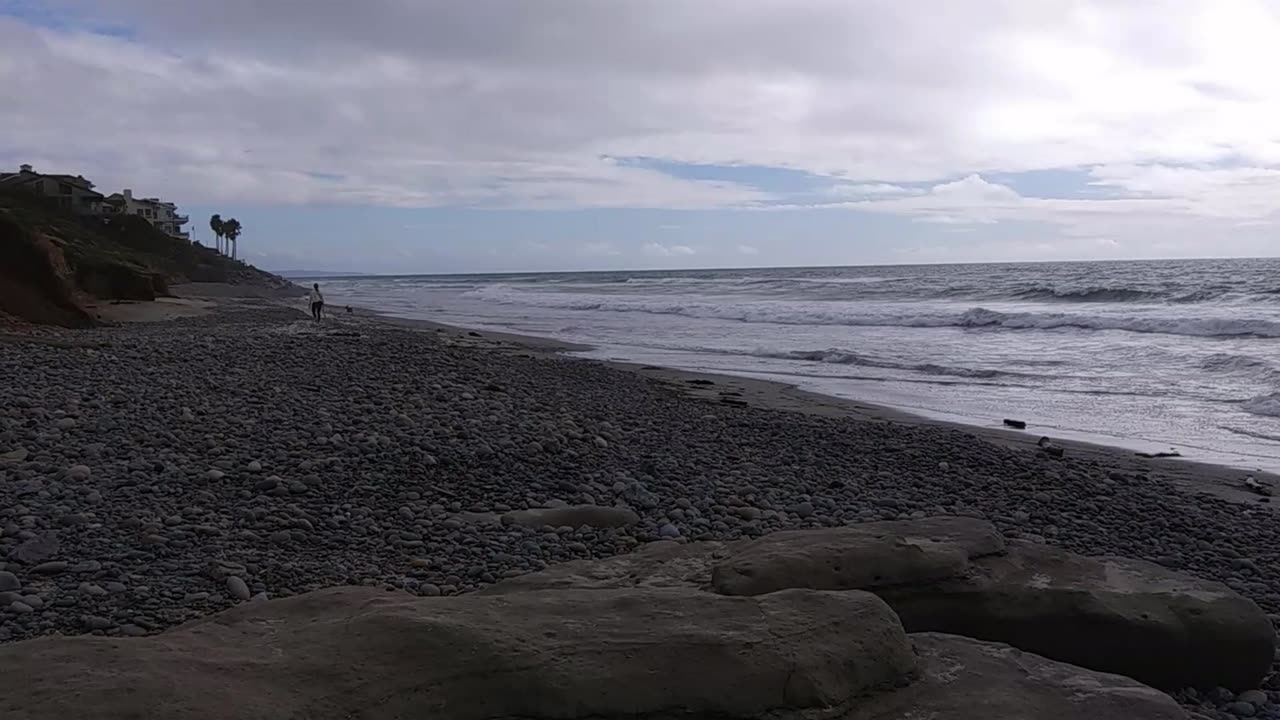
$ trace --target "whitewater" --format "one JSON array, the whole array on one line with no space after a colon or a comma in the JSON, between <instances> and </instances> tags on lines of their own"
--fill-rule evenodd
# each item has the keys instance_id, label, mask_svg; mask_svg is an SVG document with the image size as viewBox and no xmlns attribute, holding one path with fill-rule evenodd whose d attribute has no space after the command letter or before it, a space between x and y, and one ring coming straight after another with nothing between
<instances>
[{"instance_id":1,"label":"whitewater","mask_svg":"<svg viewBox=\"0 0 1280 720\"><path fill-rule=\"evenodd\" d=\"M1116 445L1148 452L1176 450L1191 459L1280 472L1280 260L1267 259L957 265L338 278L322 282L332 302L368 307L391 315L547 337L590 346L587 356L778 380L812 391L891 406L941 420L996 427L1006 417L1028 421L1029 432Z\"/></svg>"}]
</instances>

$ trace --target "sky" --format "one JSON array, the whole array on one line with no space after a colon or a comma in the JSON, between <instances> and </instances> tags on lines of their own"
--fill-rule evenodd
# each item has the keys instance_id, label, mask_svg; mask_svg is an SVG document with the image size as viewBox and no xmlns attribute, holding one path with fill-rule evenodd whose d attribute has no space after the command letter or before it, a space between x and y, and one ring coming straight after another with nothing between
<instances>
[{"instance_id":1,"label":"sky","mask_svg":"<svg viewBox=\"0 0 1280 720\"><path fill-rule=\"evenodd\" d=\"M393 273L775 266L1177 257L1275 256L1280 253L1280 0L481 0L110 0L0 0L0 168L83 174L108 193L124 188L177 202L206 244L210 213L241 220L240 255L266 269Z\"/></svg>"}]
</instances>

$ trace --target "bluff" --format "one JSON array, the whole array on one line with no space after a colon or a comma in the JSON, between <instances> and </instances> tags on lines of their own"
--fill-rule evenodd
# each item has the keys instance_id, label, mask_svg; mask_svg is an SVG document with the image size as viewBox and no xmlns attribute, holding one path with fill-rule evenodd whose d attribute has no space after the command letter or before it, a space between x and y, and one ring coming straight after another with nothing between
<instances>
[{"instance_id":1,"label":"bluff","mask_svg":"<svg viewBox=\"0 0 1280 720\"><path fill-rule=\"evenodd\" d=\"M95 217L79 216L56 207L45 199L18 191L0 192L0 318L69 327L86 327L95 323L85 306L94 300L150 300L167 295L170 283L191 282L213 282L264 287L287 287L288 281L194 243L167 235L136 216Z\"/></svg>"}]
</instances>

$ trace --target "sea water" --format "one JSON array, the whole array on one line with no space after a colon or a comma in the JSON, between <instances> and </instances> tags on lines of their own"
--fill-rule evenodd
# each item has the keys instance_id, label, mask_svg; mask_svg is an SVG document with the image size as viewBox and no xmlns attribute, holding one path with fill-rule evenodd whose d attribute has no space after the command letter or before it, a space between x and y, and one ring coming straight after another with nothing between
<instances>
[{"instance_id":1,"label":"sea water","mask_svg":"<svg viewBox=\"0 0 1280 720\"><path fill-rule=\"evenodd\" d=\"M592 346L587 356L779 380L811 391L891 406L938 419L997 427L1005 417L1025 420L1033 434L1089 440L1151 452L1174 449L1193 459L1280 472L1280 259L944 265L342 278L322 281L332 303L364 306L397 316L548 337Z\"/></svg>"}]
</instances>

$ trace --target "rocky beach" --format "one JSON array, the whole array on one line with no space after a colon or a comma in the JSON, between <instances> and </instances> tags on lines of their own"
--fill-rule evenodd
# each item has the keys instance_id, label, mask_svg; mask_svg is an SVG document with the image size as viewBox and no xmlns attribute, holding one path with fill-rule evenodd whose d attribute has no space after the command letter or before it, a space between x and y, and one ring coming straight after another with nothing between
<instances>
[{"instance_id":1,"label":"rocky beach","mask_svg":"<svg viewBox=\"0 0 1280 720\"><path fill-rule=\"evenodd\" d=\"M13 643L47 635L147 636L232 608L342 586L398 590L422 597L477 596L567 562L600 563L647 548L747 542L784 530L822 531L869 523L925 521L943 516L987 524L995 542L1091 557L1122 556L1184 575L1252 601L1272 624L1280 619L1280 530L1269 504L1225 498L1124 451L1048 453L949 426L871 417L854 412L796 412L769 406L721 379L699 379L566 357L551 346L441 327L401 326L352 313L318 324L268 298L231 302L210 300L167 321L91 329L18 332L0 337L0 642ZM1280 679L1272 675L1245 687L1170 689L1189 710L1211 716L1280 717Z\"/></svg>"}]
</instances>

